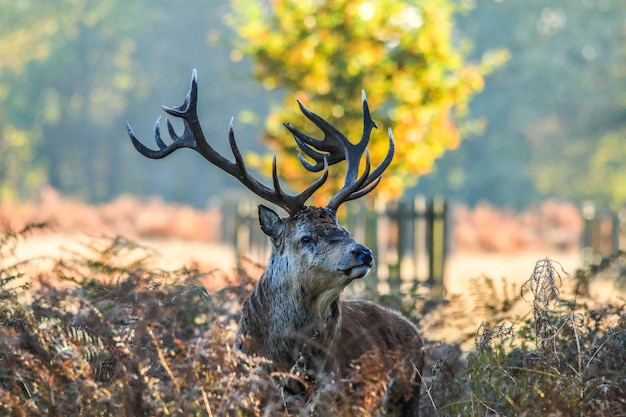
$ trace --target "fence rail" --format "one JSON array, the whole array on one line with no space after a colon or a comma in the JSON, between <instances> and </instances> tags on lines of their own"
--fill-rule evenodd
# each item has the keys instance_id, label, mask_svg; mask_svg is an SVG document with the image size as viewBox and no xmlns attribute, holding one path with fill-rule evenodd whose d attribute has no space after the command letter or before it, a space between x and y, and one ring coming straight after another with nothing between
<instances>
[{"instance_id":1,"label":"fence rail","mask_svg":"<svg viewBox=\"0 0 626 417\"><path fill-rule=\"evenodd\" d=\"M368 289L385 292L392 292L422 285L430 289L432 298L442 298L446 256L449 248L449 224L448 203L442 198L427 199L422 196L409 200L402 200L385 204L379 201L369 202L354 202L345 206L340 223L348 229L356 240L363 243L373 251L376 261L374 269L362 283ZM234 246L237 259L237 266L241 266L242 257L264 265L269 256L269 241L259 228L257 217L257 201L246 199L226 202L223 207L224 223L222 236L229 240L223 242Z\"/></svg>"}]
</instances>

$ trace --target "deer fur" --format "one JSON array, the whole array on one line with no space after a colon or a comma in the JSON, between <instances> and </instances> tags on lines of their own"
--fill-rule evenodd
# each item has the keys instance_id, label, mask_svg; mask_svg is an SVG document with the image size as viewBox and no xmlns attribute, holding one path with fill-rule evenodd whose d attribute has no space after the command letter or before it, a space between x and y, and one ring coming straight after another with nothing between
<instances>
[{"instance_id":1,"label":"deer fur","mask_svg":"<svg viewBox=\"0 0 626 417\"><path fill-rule=\"evenodd\" d=\"M340 299L341 291L354 280L364 277L374 263L369 249L353 240L346 229L338 225L335 214L327 208L307 207L294 217L282 218L262 204L258 209L261 228L269 237L272 249L268 266L256 286L243 304L238 335L238 346L246 353L260 355L269 359L285 371L304 360L304 365L311 374L344 374L350 364L368 352L378 352L381 356L388 352L401 351L409 356L402 358L413 374L405 385L409 387L409 393L401 392L390 402L399 404L397 415L417 417L423 360L422 341L415 326L399 314L369 301L355 300L345 301Z\"/></svg>"}]
</instances>

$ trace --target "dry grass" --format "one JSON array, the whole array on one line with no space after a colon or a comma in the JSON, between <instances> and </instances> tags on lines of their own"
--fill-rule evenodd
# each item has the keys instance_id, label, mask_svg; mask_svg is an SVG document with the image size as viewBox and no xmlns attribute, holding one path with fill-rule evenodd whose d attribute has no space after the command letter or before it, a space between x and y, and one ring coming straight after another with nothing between
<instances>
[{"instance_id":1,"label":"dry grass","mask_svg":"<svg viewBox=\"0 0 626 417\"><path fill-rule=\"evenodd\" d=\"M528 251L534 251L567 252L578 249L580 237L583 225L581 214L577 208L571 204L552 201L547 201L535 209L522 212L498 209L486 204L481 204L471 210L463 206L457 206L454 215L454 222L453 243L455 248L462 252L481 252L518 253Z\"/></svg>"},{"instance_id":2,"label":"dry grass","mask_svg":"<svg viewBox=\"0 0 626 417\"><path fill-rule=\"evenodd\" d=\"M61 197L54 189L44 188L37 200L29 203L5 203L0 206L0 224L9 225L16 231L31 223L48 222L56 232L67 234L105 235L109 236L122 235L131 238L170 239L175 238L196 241L206 241L215 242L220 240L222 218L218 208L213 207L200 210L177 204L165 203L157 197L143 200L128 196L123 196L112 202L96 207ZM502 253L517 253L531 251L567 252L578 249L582 221L578 208L568 203L548 201L534 209L521 212L498 209L483 203L472 210L460 204L456 206L453 215L453 243L455 251L475 253L483 252Z\"/></svg>"},{"instance_id":3,"label":"dry grass","mask_svg":"<svg viewBox=\"0 0 626 417\"><path fill-rule=\"evenodd\" d=\"M130 238L176 238L190 240L219 241L221 229L221 215L218 208L209 208L201 210L178 204L166 203L156 197L148 200L142 200L128 196L123 196L112 202L98 206L91 206L81 202L63 198L54 189L46 188L41 191L38 201L26 203L5 203L0 206L0 224L9 225L13 230L18 230L31 223L46 222L56 233L71 234L77 233L97 236L104 235L108 236L123 235Z\"/></svg>"},{"instance_id":4,"label":"dry grass","mask_svg":"<svg viewBox=\"0 0 626 417\"><path fill-rule=\"evenodd\" d=\"M299 415L377 416L388 378L380 365L365 358L354 366L354 372L340 379L312 381L297 372L276 372L266 361L245 356L231 348L241 301L254 283L247 274L236 274L180 261L162 263L163 255L121 236L114 216L127 212L125 223L138 221L132 216L145 210L141 202L111 204L113 214L75 214L75 227L53 215L57 230L51 232L27 221L44 219L42 214L19 217L5 207L1 209L19 232L5 232L0 242L0 415L15 416L60 415L128 415L284 416ZM626 261L623 253L598 266L567 276L558 263L546 258L520 261L525 278L514 282L499 279L506 271L494 277L466 274L464 288L449 291L448 302L425 314L426 301L422 294L408 293L382 297L378 301L391 302L420 324L428 340L422 392L422 416L626 416L626 312L624 295L613 291L613 303L599 303L589 290L602 271ZM113 238L81 237L43 262L25 259L22 250L30 241L84 225L94 237L114 231ZM565 226L570 215L554 214L551 220L534 220L525 224ZM169 207L161 217L153 205L155 218L179 219L178 207ZM160 227L162 237L172 237L177 226ZM59 212L67 212L75 203L58 200ZM476 231L490 223L475 213ZM447 340L471 341L462 345L438 341L445 332ZM156 228L132 226L138 236ZM201 222L203 214L194 210L191 217ZM77 212L93 210L78 204ZM546 244L546 251L564 247Z\"/></svg>"},{"instance_id":5,"label":"dry grass","mask_svg":"<svg viewBox=\"0 0 626 417\"><path fill-rule=\"evenodd\" d=\"M34 225L16 233L10 231L0 242L0 300L0 414L10 416L65 415L139 416L148 415L271 416L312 415L378 416L389 377L382 365L365 357L353 366L354 372L339 379L313 381L298 372L277 372L264 360L246 356L232 349L238 309L253 282L246 276L227 277L216 270L207 274L228 283L221 291L209 292L199 283L207 273L188 268L172 271L151 268L148 250L127 239L97 239L57 260L51 269L33 276L23 272L29 266L15 257L16 248L41 227ZM475 347L464 354L458 345L429 342L426 349L428 365L424 371L422 415L445 416L549 415L610 416L626 414L626 308L622 305L594 305L589 298L567 299L562 288L563 275L556 262L546 259L539 261L523 288L522 299L531 306L530 315L511 318L509 306L518 295L488 296L489 286L476 290L489 301L475 312L489 319L475 331ZM406 315L416 318L424 306L418 303ZM604 267L623 260L623 256L608 261ZM586 282L599 271L587 271ZM430 316L421 317L426 330ZM411 298L413 294L399 294L400 298Z\"/></svg>"},{"instance_id":6,"label":"dry grass","mask_svg":"<svg viewBox=\"0 0 626 417\"><path fill-rule=\"evenodd\" d=\"M380 362L364 356L343 379L311 381L308 376L297 372L277 372L267 361L243 355L234 349L234 330L242 300L250 290L253 281L245 276L233 277L222 290L210 293L199 283L205 274L193 269L166 271L150 268L146 249L127 239L98 239L56 261L51 270L39 273L35 288L28 282L36 278L20 272L28 266L15 258L15 248L31 233L32 227L16 233L10 232L0 248L5 263L0 271L0 297L3 302L0 312L0 415L20 416L53 415L180 415L275 416L304 414L370 416L380 410L389 378ZM216 279L229 281L219 271L208 273ZM398 363L392 352L389 363Z\"/></svg>"}]
</instances>

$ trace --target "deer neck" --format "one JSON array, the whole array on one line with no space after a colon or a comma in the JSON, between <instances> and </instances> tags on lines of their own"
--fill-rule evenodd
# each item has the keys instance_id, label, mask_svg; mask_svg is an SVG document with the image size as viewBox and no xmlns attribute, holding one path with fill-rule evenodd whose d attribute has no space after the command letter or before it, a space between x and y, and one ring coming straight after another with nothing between
<instances>
[{"instance_id":1,"label":"deer neck","mask_svg":"<svg viewBox=\"0 0 626 417\"><path fill-rule=\"evenodd\" d=\"M281 271L280 276L276 276L275 269L268 269L262 276L256 289L263 298L268 301L268 314L273 318L272 322L285 324L285 318L289 319L288 323L292 326L290 330L298 332L306 332L310 329L327 334L329 338L334 338L334 333L336 329L336 325L340 318L339 299L341 289L326 291L314 295L306 285L306 278L301 276L287 276Z\"/></svg>"},{"instance_id":2,"label":"deer neck","mask_svg":"<svg viewBox=\"0 0 626 417\"><path fill-rule=\"evenodd\" d=\"M251 325L249 330L265 328L265 334L251 335L259 346L263 355L277 361L288 357L292 363L283 363L284 366L291 367L300 356L317 355L312 350L327 351L337 337L340 319L339 296L333 298L327 297L321 302L311 297L306 287L302 284L302 277L289 277L284 275L284 269L275 267L270 259L270 266L262 276L249 298L244 316L249 320L265 322L266 326ZM281 271L280 276L276 271Z\"/></svg>"}]
</instances>

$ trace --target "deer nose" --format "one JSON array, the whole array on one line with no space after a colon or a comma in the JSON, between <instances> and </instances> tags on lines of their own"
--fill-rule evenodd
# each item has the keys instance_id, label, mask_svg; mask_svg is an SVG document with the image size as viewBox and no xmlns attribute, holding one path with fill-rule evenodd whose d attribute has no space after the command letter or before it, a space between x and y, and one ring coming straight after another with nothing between
<instances>
[{"instance_id":1,"label":"deer nose","mask_svg":"<svg viewBox=\"0 0 626 417\"><path fill-rule=\"evenodd\" d=\"M364 265L366 265L370 266L373 264L373 260L372 253L369 249L364 246L360 245L358 245L352 252L355 257Z\"/></svg>"}]
</instances>

